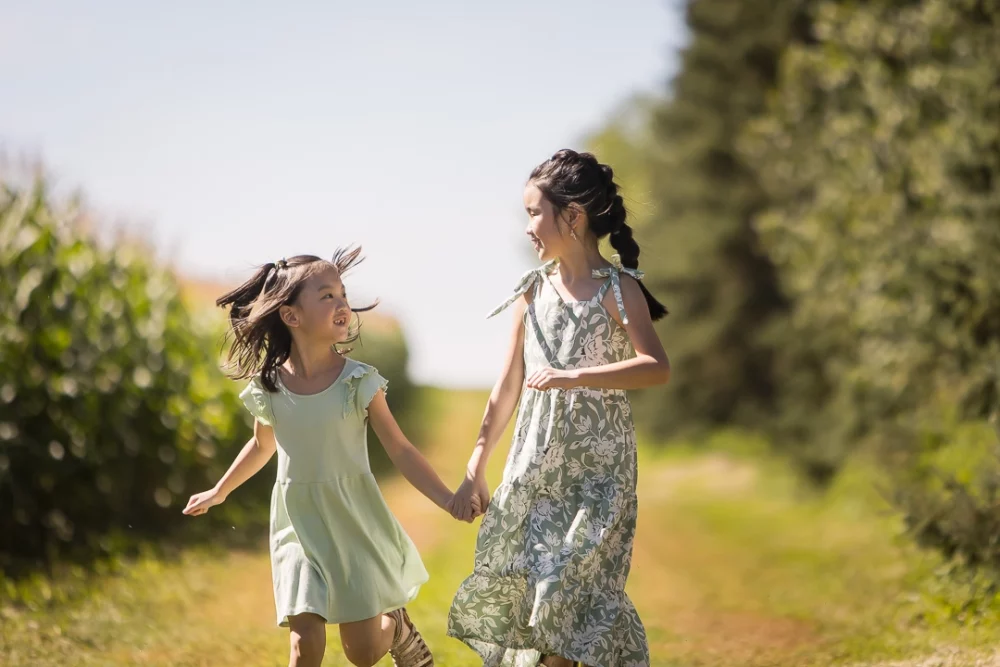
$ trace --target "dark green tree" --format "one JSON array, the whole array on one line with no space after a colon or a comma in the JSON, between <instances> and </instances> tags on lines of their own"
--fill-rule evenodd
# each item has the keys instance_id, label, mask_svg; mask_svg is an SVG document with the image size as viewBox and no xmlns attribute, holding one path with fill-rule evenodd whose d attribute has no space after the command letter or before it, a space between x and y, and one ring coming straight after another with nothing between
<instances>
[{"instance_id":1,"label":"dark green tree","mask_svg":"<svg viewBox=\"0 0 1000 667\"><path fill-rule=\"evenodd\" d=\"M779 269L782 288L794 302L787 339L817 359L830 392L820 410L795 392L783 394L782 413L798 423L803 440L816 456L834 461L867 439L878 442L899 481L893 494L921 539L978 561L1000 565L994 527L1000 524L995 501L1000 479L992 438L963 436L969 426L981 428L1000 403L1000 3L993 0L884 0L870 3L825 2L814 15L817 43L793 45L782 61L779 85L766 115L753 122L745 134L742 155L755 170L771 203L756 224L770 257ZM954 447L962 451L960 458L946 455ZM964 468L977 460L974 473Z\"/></svg>"},{"instance_id":2,"label":"dark green tree","mask_svg":"<svg viewBox=\"0 0 1000 667\"><path fill-rule=\"evenodd\" d=\"M658 328L672 358L674 373L669 387L645 392L637 403L644 420L661 436L695 429L730 424L758 427L767 422L775 406L779 380L775 373L776 342L766 334L770 326L785 319L789 303L780 289L773 264L760 247L752 220L769 203L754 173L737 150L736 142L745 124L764 111L766 98L776 83L779 59L790 44L809 38L808 1L759 2L741 0L695 0L686 7L690 38L666 100L648 112L649 126L631 137L631 143L640 147L643 158L630 161L646 165L647 175L637 181L649 189L652 201L637 234L644 251L639 265L647 272L647 284L672 311ZM613 167L618 156L609 152Z\"/></svg>"}]
</instances>

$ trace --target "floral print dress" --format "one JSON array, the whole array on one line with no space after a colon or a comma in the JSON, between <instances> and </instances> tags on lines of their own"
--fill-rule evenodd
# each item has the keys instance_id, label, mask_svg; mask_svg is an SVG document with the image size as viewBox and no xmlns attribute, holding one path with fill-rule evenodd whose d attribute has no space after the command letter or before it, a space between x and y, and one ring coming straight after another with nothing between
<instances>
[{"instance_id":1,"label":"floral print dress","mask_svg":"<svg viewBox=\"0 0 1000 667\"><path fill-rule=\"evenodd\" d=\"M624 588L629 573L637 512L636 485L636 443L629 401L625 391L582 388L541 390L523 389L513 440L501 484L496 490L479 529L473 573L460 586L449 613L448 634L465 642L482 657L486 667L533 667L543 655L557 655L594 667L649 667L646 632ZM627 323L620 289L620 273L642 278L638 271L623 268L617 255L611 267L593 272L608 279L590 301L564 301L551 283L554 261L525 274L515 294L490 315L494 315L531 290L533 298L525 313L524 365L526 378L541 368L569 369L592 367L625 360L635 355L627 334L601 304L608 289L613 289L623 321Z\"/></svg>"}]
</instances>

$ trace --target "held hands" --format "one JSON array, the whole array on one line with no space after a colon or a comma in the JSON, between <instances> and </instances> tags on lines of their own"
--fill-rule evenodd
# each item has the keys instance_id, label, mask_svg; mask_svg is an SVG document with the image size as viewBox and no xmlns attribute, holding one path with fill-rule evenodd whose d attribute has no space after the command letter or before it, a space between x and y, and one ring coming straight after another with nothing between
<instances>
[{"instance_id":1,"label":"held hands","mask_svg":"<svg viewBox=\"0 0 1000 667\"><path fill-rule=\"evenodd\" d=\"M196 516L204 514L212 507L221 504L227 497L218 490L214 488L213 489L193 495L189 500L187 505L183 511L183 515Z\"/></svg>"},{"instance_id":2,"label":"held hands","mask_svg":"<svg viewBox=\"0 0 1000 667\"><path fill-rule=\"evenodd\" d=\"M447 508L454 518L462 521L471 522L477 517L485 513L490 501L490 493L484 478L479 476L471 477L467 476L453 496Z\"/></svg>"},{"instance_id":3,"label":"held hands","mask_svg":"<svg viewBox=\"0 0 1000 667\"><path fill-rule=\"evenodd\" d=\"M526 387L538 390L545 390L553 388L562 389L570 389L577 386L577 375L575 371L559 370L552 368L544 368L533 373L526 379Z\"/></svg>"},{"instance_id":4,"label":"held hands","mask_svg":"<svg viewBox=\"0 0 1000 667\"><path fill-rule=\"evenodd\" d=\"M455 506L457 494L453 494L444 508L448 512L455 518L470 523L477 517L483 514L478 496L472 496L470 503L472 508L471 515L466 519L461 518L465 515L458 513Z\"/></svg>"}]
</instances>

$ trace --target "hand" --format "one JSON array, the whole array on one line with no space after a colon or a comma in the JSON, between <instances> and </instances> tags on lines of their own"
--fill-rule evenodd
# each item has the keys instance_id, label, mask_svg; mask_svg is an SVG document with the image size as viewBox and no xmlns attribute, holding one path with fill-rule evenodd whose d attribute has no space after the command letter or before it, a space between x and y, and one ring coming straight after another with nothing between
<instances>
[{"instance_id":1,"label":"hand","mask_svg":"<svg viewBox=\"0 0 1000 667\"><path fill-rule=\"evenodd\" d=\"M212 507L221 504L227 497L217 489L213 489L193 495L189 500L187 505L183 511L183 515L196 516L204 514Z\"/></svg>"},{"instance_id":2,"label":"hand","mask_svg":"<svg viewBox=\"0 0 1000 667\"><path fill-rule=\"evenodd\" d=\"M455 518L470 523L477 517L482 515L481 502L478 495L472 495L468 502L471 508L471 516L465 519L461 518L465 515L464 511L456 510L456 494L452 494L445 506L445 510Z\"/></svg>"},{"instance_id":3,"label":"hand","mask_svg":"<svg viewBox=\"0 0 1000 667\"><path fill-rule=\"evenodd\" d=\"M459 520L469 522L484 513L489 504L490 494L485 479L478 476L473 477L466 477L454 495L451 510L452 516Z\"/></svg>"},{"instance_id":4,"label":"hand","mask_svg":"<svg viewBox=\"0 0 1000 667\"><path fill-rule=\"evenodd\" d=\"M534 372L527 380L526 385L529 389L546 390L551 388L566 389L570 389L576 386L577 375L575 371L559 370L551 368L545 368Z\"/></svg>"}]
</instances>

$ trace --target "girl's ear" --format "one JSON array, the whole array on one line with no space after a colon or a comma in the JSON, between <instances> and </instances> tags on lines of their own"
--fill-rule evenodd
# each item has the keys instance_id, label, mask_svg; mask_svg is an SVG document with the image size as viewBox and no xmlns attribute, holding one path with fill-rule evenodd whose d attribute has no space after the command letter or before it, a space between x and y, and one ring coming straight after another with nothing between
<instances>
[{"instance_id":1,"label":"girl's ear","mask_svg":"<svg viewBox=\"0 0 1000 667\"><path fill-rule=\"evenodd\" d=\"M279 316L285 325L294 328L299 326L300 322L298 314L294 308L288 305L282 305L279 309Z\"/></svg>"},{"instance_id":2,"label":"girl's ear","mask_svg":"<svg viewBox=\"0 0 1000 667\"><path fill-rule=\"evenodd\" d=\"M563 208L562 216L564 221L570 230L578 233L583 231L585 224L586 214L584 210L579 204L572 203Z\"/></svg>"}]
</instances>

